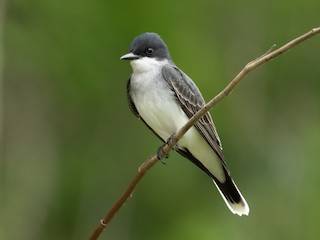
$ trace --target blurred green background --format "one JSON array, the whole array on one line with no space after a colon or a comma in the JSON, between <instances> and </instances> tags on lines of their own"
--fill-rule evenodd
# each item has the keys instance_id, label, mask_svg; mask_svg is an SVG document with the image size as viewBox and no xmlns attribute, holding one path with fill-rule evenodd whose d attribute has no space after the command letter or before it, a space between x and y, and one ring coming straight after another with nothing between
<instances>
[{"instance_id":1,"label":"blurred green background","mask_svg":"<svg viewBox=\"0 0 320 240\"><path fill-rule=\"evenodd\" d=\"M167 44L175 63L195 80L207 101L217 94L245 64L268 50L274 43L279 46L319 25L320 0L255 1L251 0L237 1L180 0L174 1L115 1L109 0L81 1L1 0L0 4L1 20L0 113L0 239L87 239L98 223L129 183L141 163L155 152L161 142L140 122L131 114L126 101L126 82L131 70L129 64L118 59L127 51L132 38L145 31L159 32ZM316 36L253 72L224 100L211 111L223 143L226 160L239 187L249 203L251 211L249 217L239 217L230 213L210 179L192 164L175 153L171 153L166 165L158 164L147 173L132 197L111 222L101 239L171 239L175 240L204 239L318 239L320 232L319 224L320 206L320 146L320 36Z\"/></svg>"}]
</instances>

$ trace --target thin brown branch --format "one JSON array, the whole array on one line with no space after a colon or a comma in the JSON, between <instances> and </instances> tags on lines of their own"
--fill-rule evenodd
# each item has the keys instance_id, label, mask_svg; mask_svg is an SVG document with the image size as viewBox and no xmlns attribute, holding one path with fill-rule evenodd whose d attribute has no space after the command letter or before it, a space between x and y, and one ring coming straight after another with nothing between
<instances>
[{"instance_id":1,"label":"thin brown branch","mask_svg":"<svg viewBox=\"0 0 320 240\"><path fill-rule=\"evenodd\" d=\"M315 35L320 33L320 27L313 29L305 34L300 36L284 45L276 50L272 50L272 48L266 53L252 61L248 63L230 83L217 95L211 100L190 119L173 137L171 143L174 146L188 130L191 127L208 111L225 97L230 94L240 81L252 71L261 65L285 52L299 44ZM111 209L106 216L102 219L90 238L90 240L96 240L107 225L111 221L114 216L120 209L125 202L131 197L134 190L141 179L148 170L159 161L156 154L146 161L139 167L138 171L135 176L126 190ZM163 147L163 151L159 154L162 156L166 156L171 150L171 147L167 144Z\"/></svg>"},{"instance_id":2,"label":"thin brown branch","mask_svg":"<svg viewBox=\"0 0 320 240\"><path fill-rule=\"evenodd\" d=\"M125 202L131 197L133 192L140 180L148 170L149 169L158 162L158 159L156 155L154 155L143 163L139 168L134 178L130 183L125 192L123 193L115 204L104 218L100 220L100 222L90 238L90 240L97 240L101 233L114 216L120 209Z\"/></svg>"}]
</instances>

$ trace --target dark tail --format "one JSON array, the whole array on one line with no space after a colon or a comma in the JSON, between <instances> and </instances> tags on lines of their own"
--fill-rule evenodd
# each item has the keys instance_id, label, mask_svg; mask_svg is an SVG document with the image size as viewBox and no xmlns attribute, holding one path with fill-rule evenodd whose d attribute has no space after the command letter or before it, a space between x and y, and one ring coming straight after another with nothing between
<instances>
[{"instance_id":1,"label":"dark tail","mask_svg":"<svg viewBox=\"0 0 320 240\"><path fill-rule=\"evenodd\" d=\"M246 201L242 195L231 177L226 169L224 168L226 178L225 182L221 183L217 179L213 177L213 181L215 184L226 204L232 213L236 214L240 216L249 214L249 207Z\"/></svg>"},{"instance_id":2,"label":"dark tail","mask_svg":"<svg viewBox=\"0 0 320 240\"><path fill-rule=\"evenodd\" d=\"M178 149L177 152L190 160L201 169L210 176L218 189L221 195L231 212L240 216L249 214L249 207L246 201L235 184L230 175L229 172L224 165L222 165L226 180L222 183L197 159L186 149Z\"/></svg>"}]
</instances>

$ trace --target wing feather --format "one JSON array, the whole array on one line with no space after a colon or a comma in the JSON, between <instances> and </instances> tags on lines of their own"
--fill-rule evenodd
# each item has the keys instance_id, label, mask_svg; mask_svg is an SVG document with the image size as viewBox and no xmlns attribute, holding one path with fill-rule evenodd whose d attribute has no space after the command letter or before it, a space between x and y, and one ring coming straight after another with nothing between
<instances>
[{"instance_id":1,"label":"wing feather","mask_svg":"<svg viewBox=\"0 0 320 240\"><path fill-rule=\"evenodd\" d=\"M206 104L199 90L192 80L182 71L177 67L173 65L169 64L164 66L162 70L163 77L174 92L181 107L188 117L190 118ZM208 111L195 125L196 129L201 133L211 147L217 154L225 165L223 160L222 147L220 139L217 132L213 121L211 116Z\"/></svg>"}]
</instances>

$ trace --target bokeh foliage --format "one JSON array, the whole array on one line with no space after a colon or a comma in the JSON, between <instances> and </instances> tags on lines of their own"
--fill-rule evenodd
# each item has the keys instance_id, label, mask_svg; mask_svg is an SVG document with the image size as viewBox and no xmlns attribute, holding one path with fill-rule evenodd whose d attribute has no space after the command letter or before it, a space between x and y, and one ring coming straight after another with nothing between
<instances>
[{"instance_id":1,"label":"bokeh foliage","mask_svg":"<svg viewBox=\"0 0 320 240\"><path fill-rule=\"evenodd\" d=\"M276 42L278 46L319 25L320 2L315 0L299 1L294 0L274 1L211 1L207 0L191 1L101 1L7 0L4 11L3 48L2 113L3 131L1 137L0 168L0 239L87 239L100 219L114 202L131 179L140 163L155 152L160 143L131 113L126 103L125 86L131 70L128 63L120 62L119 57L128 51L128 45L133 37L145 31L158 32L166 42L176 64L192 77L202 91L205 98L209 99L222 89L245 64L265 52ZM255 71L227 98L211 111L214 117L222 141L227 162L251 209L249 217L233 216L225 206L213 184L208 177L176 153L171 153L166 166L158 164L147 174L133 196L104 232L101 239L185 239L317 239L319 235L320 135L320 38L317 36Z\"/></svg>"}]
</instances>

